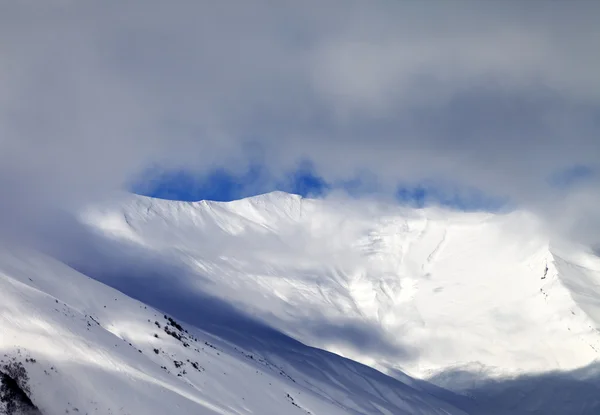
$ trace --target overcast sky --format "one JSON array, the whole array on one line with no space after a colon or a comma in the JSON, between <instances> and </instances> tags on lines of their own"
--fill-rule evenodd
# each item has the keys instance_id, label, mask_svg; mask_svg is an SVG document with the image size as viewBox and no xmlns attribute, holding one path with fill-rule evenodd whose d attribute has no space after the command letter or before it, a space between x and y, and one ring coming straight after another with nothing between
<instances>
[{"instance_id":1,"label":"overcast sky","mask_svg":"<svg viewBox=\"0 0 600 415\"><path fill-rule=\"evenodd\" d=\"M600 1L580 1L321 1L23 1L0 1L0 184L5 211L53 203L84 203L130 185L150 168L181 169L200 175L223 168L239 173L256 163L266 166L275 181L308 162L328 182L366 177L375 178L383 198L394 192L399 183L434 181L450 189L476 188L494 197L507 197L514 205L539 212L555 230L594 244L600 240L600 43Z\"/></svg>"}]
</instances>

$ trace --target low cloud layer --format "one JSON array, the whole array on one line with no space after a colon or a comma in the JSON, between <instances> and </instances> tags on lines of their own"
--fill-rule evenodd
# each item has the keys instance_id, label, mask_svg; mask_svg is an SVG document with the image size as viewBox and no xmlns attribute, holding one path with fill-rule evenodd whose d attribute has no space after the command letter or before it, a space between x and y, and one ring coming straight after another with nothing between
<instances>
[{"instance_id":1,"label":"low cloud layer","mask_svg":"<svg viewBox=\"0 0 600 415\"><path fill-rule=\"evenodd\" d=\"M384 192L391 193L398 183L437 180L448 185L473 187L543 214L556 232L567 233L589 243L598 243L600 188L600 42L600 3L589 1L551 2L504 1L374 2L351 1L259 2L81 2L58 0L54 2L6 2L0 5L0 182L4 211L14 213L40 206L83 203L100 198L139 179L139 173L157 167L189 170L201 174L219 168L242 171L251 163L263 163L276 179L308 160L327 182L375 175ZM581 165L592 173L569 186L556 186L551 178Z\"/></svg>"}]
</instances>

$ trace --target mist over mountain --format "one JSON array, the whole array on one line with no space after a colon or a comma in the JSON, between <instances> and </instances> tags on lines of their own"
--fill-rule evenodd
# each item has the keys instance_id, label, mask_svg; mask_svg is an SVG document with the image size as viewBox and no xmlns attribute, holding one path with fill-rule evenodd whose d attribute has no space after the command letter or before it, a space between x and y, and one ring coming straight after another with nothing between
<instances>
[{"instance_id":1,"label":"mist over mountain","mask_svg":"<svg viewBox=\"0 0 600 415\"><path fill-rule=\"evenodd\" d=\"M600 258L580 245L549 239L535 216L524 211L501 214L458 212L440 208L417 209L340 199L306 199L296 195L277 192L231 202L174 202L126 194L78 213L80 231L43 254L32 250L5 249L0 264L3 278L2 346L6 360L26 361L32 402L44 413L61 413L73 407L92 413L165 413L175 408L182 413L296 413L409 414L452 413L596 413L600 403L594 396L600 386L596 358L599 351L597 284L600 274Z\"/></svg>"},{"instance_id":2,"label":"mist over mountain","mask_svg":"<svg viewBox=\"0 0 600 415\"><path fill-rule=\"evenodd\" d=\"M145 0L141 2L48 0L0 2L0 414L100 414L104 415L217 414L223 415L570 414L600 414L599 340L600 314L600 24L600 1L526 1L430 0L426 2L304 1L205 2Z\"/></svg>"}]
</instances>

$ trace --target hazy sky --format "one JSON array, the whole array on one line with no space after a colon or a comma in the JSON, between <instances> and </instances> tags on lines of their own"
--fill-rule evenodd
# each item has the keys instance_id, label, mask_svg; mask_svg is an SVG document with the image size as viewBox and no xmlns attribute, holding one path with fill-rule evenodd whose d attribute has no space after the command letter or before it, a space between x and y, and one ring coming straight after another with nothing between
<instances>
[{"instance_id":1,"label":"hazy sky","mask_svg":"<svg viewBox=\"0 0 600 415\"><path fill-rule=\"evenodd\" d=\"M316 174L328 182L368 177L377 182L382 198L394 193L399 183L435 182L452 192L471 187L542 214L555 231L566 232L588 242L600 242L600 24L600 1L337 1L43 1L1 1L0 6L0 184L5 212L57 203L83 203L128 186L150 168L181 169L202 175L219 168L241 173L254 163L268 167L270 180L279 180L302 164L311 163Z\"/></svg>"}]
</instances>

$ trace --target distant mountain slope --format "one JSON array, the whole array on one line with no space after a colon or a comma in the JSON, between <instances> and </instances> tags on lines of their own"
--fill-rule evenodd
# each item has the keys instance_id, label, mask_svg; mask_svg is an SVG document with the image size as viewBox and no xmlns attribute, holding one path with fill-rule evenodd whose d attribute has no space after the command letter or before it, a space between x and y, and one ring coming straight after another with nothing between
<instances>
[{"instance_id":1,"label":"distant mountain slope","mask_svg":"<svg viewBox=\"0 0 600 415\"><path fill-rule=\"evenodd\" d=\"M30 398L44 415L73 414L151 415L156 414L218 414L223 415L260 414L305 414L324 415L347 414L458 414L462 412L424 392L421 388L409 386L366 367L335 355L305 346L273 331L254 331L253 336L233 330L235 343L190 326L79 273L59 262L35 252L4 248L0 254L0 372L7 365L22 364L29 377Z\"/></svg>"},{"instance_id":2,"label":"distant mountain slope","mask_svg":"<svg viewBox=\"0 0 600 415\"><path fill-rule=\"evenodd\" d=\"M548 238L532 215L522 211L508 214L463 213L434 209L415 210L367 202L340 200L312 200L278 192L227 203L181 203L128 195L77 214L85 226L57 220L44 247L49 256L12 247L0 250L0 347L2 363L23 362L30 376L31 398L44 414L73 413L126 414L375 414L597 414L600 410L600 335L600 259L585 248Z\"/></svg>"},{"instance_id":3,"label":"distant mountain slope","mask_svg":"<svg viewBox=\"0 0 600 415\"><path fill-rule=\"evenodd\" d=\"M105 235L128 246L146 249L170 262L187 265L178 282L190 296L213 296L308 344L341 354L385 371L404 370L422 378L453 370L468 370L494 377L582 367L596 360L600 351L598 296L594 288L600 284L600 268L592 255L575 249L578 259L563 261L533 216L522 211L508 214L462 213L434 209L416 210L358 202L304 199L298 196L277 192L227 203L205 202L187 203L135 197L86 212L84 219ZM442 384L458 391L470 385L448 381Z\"/></svg>"}]
</instances>

